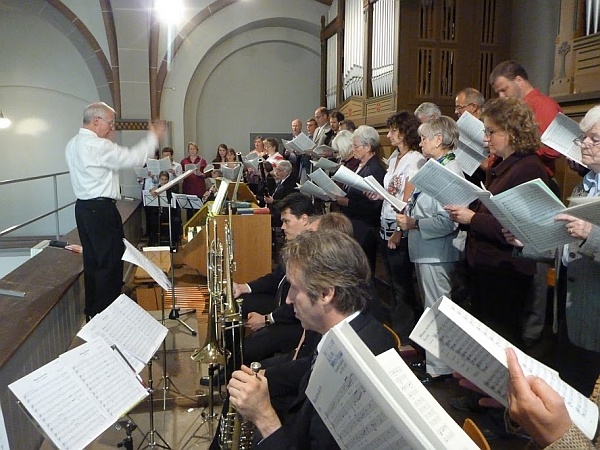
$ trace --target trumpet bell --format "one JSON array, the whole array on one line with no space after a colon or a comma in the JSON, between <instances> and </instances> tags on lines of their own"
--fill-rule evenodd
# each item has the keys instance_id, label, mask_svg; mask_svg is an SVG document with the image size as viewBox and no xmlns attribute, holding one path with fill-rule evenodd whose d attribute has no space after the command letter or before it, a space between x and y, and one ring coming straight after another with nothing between
<instances>
[{"instance_id":1,"label":"trumpet bell","mask_svg":"<svg viewBox=\"0 0 600 450\"><path fill-rule=\"evenodd\" d=\"M216 364L225 365L226 361L226 357L223 351L219 348L217 344L210 342L202 348L197 350L191 355L191 359L197 363L218 365Z\"/></svg>"}]
</instances>

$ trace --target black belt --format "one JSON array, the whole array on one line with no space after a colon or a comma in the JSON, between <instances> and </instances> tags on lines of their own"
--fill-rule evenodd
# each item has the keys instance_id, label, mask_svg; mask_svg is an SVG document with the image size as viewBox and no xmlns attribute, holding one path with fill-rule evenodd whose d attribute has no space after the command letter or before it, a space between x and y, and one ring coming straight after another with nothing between
<instances>
[{"instance_id":1,"label":"black belt","mask_svg":"<svg viewBox=\"0 0 600 450\"><path fill-rule=\"evenodd\" d=\"M80 198L79 201L99 201L116 203L116 200L111 198L105 197L96 197L96 198L81 200Z\"/></svg>"}]
</instances>

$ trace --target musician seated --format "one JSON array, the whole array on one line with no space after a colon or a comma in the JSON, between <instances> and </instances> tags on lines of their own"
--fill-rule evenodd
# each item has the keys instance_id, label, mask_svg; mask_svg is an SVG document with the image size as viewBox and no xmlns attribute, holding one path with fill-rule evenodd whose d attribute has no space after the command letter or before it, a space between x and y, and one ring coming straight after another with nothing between
<instances>
[{"instance_id":1,"label":"musician seated","mask_svg":"<svg viewBox=\"0 0 600 450\"><path fill-rule=\"evenodd\" d=\"M369 264L363 251L354 238L328 230L316 233L302 232L292 241L288 242L282 251L287 280L291 284L286 302L293 306L296 315L305 328L324 335L333 327L343 322L349 322L373 353L378 354L395 346L391 334L369 314L364 312L372 295L369 282L371 275ZM270 402L267 377L263 375L255 377L249 367L243 366L241 370L234 372L228 386L231 403L243 417L255 424L262 438L258 444L258 448L288 449L299 448L339 448L305 394L311 373L310 367L302 380L298 395L282 422ZM302 362L307 363L312 357L305 357Z\"/></svg>"},{"instance_id":2,"label":"musician seated","mask_svg":"<svg viewBox=\"0 0 600 450\"><path fill-rule=\"evenodd\" d=\"M267 315L275 310L277 306L284 305L289 286L285 278L285 270L280 264L273 272L246 284L239 284L234 282L232 286L234 298L243 296L242 309L243 317L247 319L247 327L256 331L268 324L270 332L254 333L252 339L248 338L244 345L244 360L254 360L259 361L277 353L285 353L292 350L300 337L302 330L299 323L288 306L274 315ZM315 214L314 207L310 198L300 193L292 193L280 202L281 211L282 227L286 240L293 240L300 232L308 229Z\"/></svg>"}]
</instances>

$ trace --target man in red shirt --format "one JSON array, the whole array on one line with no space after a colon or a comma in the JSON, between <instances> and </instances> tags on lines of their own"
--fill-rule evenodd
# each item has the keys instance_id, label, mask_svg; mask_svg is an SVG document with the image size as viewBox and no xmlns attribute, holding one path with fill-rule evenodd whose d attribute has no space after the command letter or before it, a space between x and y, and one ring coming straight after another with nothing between
<instances>
[{"instance_id":1,"label":"man in red shirt","mask_svg":"<svg viewBox=\"0 0 600 450\"><path fill-rule=\"evenodd\" d=\"M532 110L541 135L560 111L561 109L557 102L551 98L543 94L529 82L527 73L524 67L515 61L511 60L507 60L497 65L490 74L489 81L496 93L501 97L517 98L525 102ZM550 178L554 177L556 170L555 161L561 154L545 146L541 146L536 152L545 166ZM558 195L558 186L556 186L557 190Z\"/></svg>"}]
</instances>

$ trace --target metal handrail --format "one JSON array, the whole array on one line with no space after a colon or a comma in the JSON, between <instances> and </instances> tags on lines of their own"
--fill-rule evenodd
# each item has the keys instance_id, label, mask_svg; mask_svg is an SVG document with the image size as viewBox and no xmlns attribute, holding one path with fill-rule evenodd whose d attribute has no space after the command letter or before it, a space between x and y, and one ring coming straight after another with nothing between
<instances>
[{"instance_id":1,"label":"metal handrail","mask_svg":"<svg viewBox=\"0 0 600 450\"><path fill-rule=\"evenodd\" d=\"M55 236L58 241L60 234L59 211L60 211L76 203L74 202L69 203L60 207L58 205L58 198L57 177L68 174L68 171L65 171L44 175L24 178L4 180L0 181L0 186L24 182L41 179L49 178L53 178L54 196L54 209L48 212L16 225L11 226L4 230L0 231L0 238L23 227L49 216L53 214L55 215L55 221L56 229Z\"/></svg>"}]
</instances>

